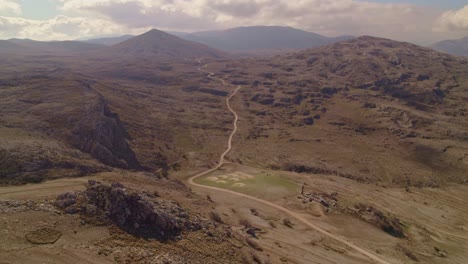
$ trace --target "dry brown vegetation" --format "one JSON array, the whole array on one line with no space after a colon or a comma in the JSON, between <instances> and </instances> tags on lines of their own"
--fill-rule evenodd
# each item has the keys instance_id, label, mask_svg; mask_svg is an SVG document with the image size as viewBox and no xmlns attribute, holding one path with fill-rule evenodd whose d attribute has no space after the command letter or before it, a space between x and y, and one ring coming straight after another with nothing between
<instances>
[{"instance_id":1,"label":"dry brown vegetation","mask_svg":"<svg viewBox=\"0 0 468 264\"><path fill-rule=\"evenodd\" d=\"M112 173L108 181L125 182L133 189L176 203L192 214L212 220L210 230L183 233L181 240L174 244L165 244L155 241L141 241L121 230L111 236L106 233L103 246L94 246L103 255L112 255L117 263L142 263L150 259L148 248L156 248L162 259L182 262L188 260L241 263L241 247L254 248L259 255L249 255L247 260L261 263L264 254L281 250L271 241L286 240L306 254L332 249L338 262L347 250L317 238L313 248L303 248L306 243L300 240L303 229L300 222L281 216L269 219L263 204L238 205L243 201L227 201L214 193L198 196L184 185L184 178L213 166L223 151L232 128L232 115L226 110L225 99L234 87L209 78L197 68L208 62L207 69L234 85L243 85L231 102L240 117L238 134L233 139L233 150L226 158L246 170L258 167L262 172L284 174L294 183L311 181L319 193L340 192L337 207L326 213L319 203L303 203L295 197L268 197L274 202L330 226L334 224L344 227L332 230L343 236L350 235L361 246L380 251L378 241L391 248L381 254L397 259L438 263L436 258L454 257L454 261L467 260L460 251L466 210L459 196L468 180L467 110L468 60L447 55L409 44L371 37L357 39L320 48L271 58L235 60L228 59L197 61L165 56L149 55L151 48L142 49L145 58L93 55L80 57L1 55L0 70L0 185L39 183L44 180ZM240 234L222 229L239 224L245 228L240 233L257 226L263 228L258 240L233 241ZM347 221L369 230L373 236L364 242ZM83 231L78 219L61 218L59 228L71 226ZM51 222L56 213L33 211L40 221ZM7 218L13 220L28 212L16 212ZM124 255L132 250L127 243L135 245L138 252ZM352 263L361 263L362 259L347 256ZM224 206L228 208L222 215L217 209ZM46 194L58 195L53 187ZM17 237L8 236L9 241L19 241ZM291 250L286 242L282 252ZM73 237L67 230L63 238ZM60 188L78 188L64 184ZM429 200L432 194L441 200ZM232 217L246 211L241 218ZM14 225L16 233L22 226ZM33 187L25 186L24 193ZM203 46L199 52L207 52Z\"/></svg>"},{"instance_id":2,"label":"dry brown vegetation","mask_svg":"<svg viewBox=\"0 0 468 264\"><path fill-rule=\"evenodd\" d=\"M468 63L466 59L443 54L410 44L370 37L363 37L350 41L342 42L316 49L262 60L244 60L227 64L225 78L234 83L241 81L249 84L247 89L241 90L242 98L238 100L236 108L243 120L231 159L250 165L255 165L298 172L340 176L362 182L373 183L389 186L439 186L450 182L461 183L466 181L468 124L466 120L466 94Z\"/></svg>"}]
</instances>

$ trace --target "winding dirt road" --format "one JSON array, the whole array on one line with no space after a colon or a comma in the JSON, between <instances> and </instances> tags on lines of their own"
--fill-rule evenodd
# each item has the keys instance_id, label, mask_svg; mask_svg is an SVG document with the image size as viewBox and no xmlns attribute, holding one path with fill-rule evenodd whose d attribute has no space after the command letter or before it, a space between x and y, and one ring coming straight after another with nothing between
<instances>
[{"instance_id":1,"label":"winding dirt road","mask_svg":"<svg viewBox=\"0 0 468 264\"><path fill-rule=\"evenodd\" d=\"M225 156L232 150L232 140L237 131L238 114L231 108L230 101L237 93L242 88L239 85L226 99L226 105L230 112L234 115L233 130L230 135L228 140L227 149L221 155L218 163L215 167L195 175L188 179L188 183L193 186L206 189L213 190L220 192L227 193L252 200L277 209L294 218L300 222L320 233L323 235L333 239L349 247L366 256L377 263L384 264L390 264L390 263L369 252L342 238L332 234L325 230L310 222L301 215L277 204L251 196L225 189L209 186L198 184L193 181L198 178L211 173L217 170L222 166L227 163L225 160ZM197 69L208 74L208 78L222 82L223 85L226 85L225 81L220 78L214 77L214 73L203 69L209 65L205 65Z\"/></svg>"}]
</instances>

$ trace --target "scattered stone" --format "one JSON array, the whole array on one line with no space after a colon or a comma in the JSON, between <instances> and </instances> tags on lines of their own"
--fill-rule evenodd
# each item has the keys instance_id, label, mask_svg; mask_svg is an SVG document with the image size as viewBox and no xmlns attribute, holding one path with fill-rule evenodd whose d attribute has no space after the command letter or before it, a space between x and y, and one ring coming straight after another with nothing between
<instances>
[{"instance_id":1,"label":"scattered stone","mask_svg":"<svg viewBox=\"0 0 468 264\"><path fill-rule=\"evenodd\" d=\"M256 228L252 227L248 228L247 228L245 232L251 236L255 238L257 238L256 232Z\"/></svg>"},{"instance_id":2,"label":"scattered stone","mask_svg":"<svg viewBox=\"0 0 468 264\"><path fill-rule=\"evenodd\" d=\"M54 204L59 208L62 209L64 209L76 203L76 201L77 197L75 193L69 192L68 192L58 196Z\"/></svg>"},{"instance_id":3,"label":"scattered stone","mask_svg":"<svg viewBox=\"0 0 468 264\"><path fill-rule=\"evenodd\" d=\"M48 228L42 228L37 230L27 233L25 237L30 243L35 244L53 244L62 236L62 232L59 231L54 229Z\"/></svg>"},{"instance_id":4,"label":"scattered stone","mask_svg":"<svg viewBox=\"0 0 468 264\"><path fill-rule=\"evenodd\" d=\"M448 253L446 251L442 250L437 247L434 247L434 249L436 253L437 256L441 258L446 258L448 257Z\"/></svg>"},{"instance_id":5,"label":"scattered stone","mask_svg":"<svg viewBox=\"0 0 468 264\"><path fill-rule=\"evenodd\" d=\"M302 203L306 204L314 202L322 204L325 208L329 209L336 206L338 201L338 197L337 199L338 193L334 192L330 194L324 192L320 193L315 192L311 193L307 193L303 190L301 195L296 196L298 199L302 199Z\"/></svg>"},{"instance_id":6,"label":"scattered stone","mask_svg":"<svg viewBox=\"0 0 468 264\"><path fill-rule=\"evenodd\" d=\"M33 211L52 212L56 213L58 212L56 208L54 206L47 202L37 203L33 201L24 201L4 200L0 200L0 214L9 214L13 213Z\"/></svg>"}]
</instances>

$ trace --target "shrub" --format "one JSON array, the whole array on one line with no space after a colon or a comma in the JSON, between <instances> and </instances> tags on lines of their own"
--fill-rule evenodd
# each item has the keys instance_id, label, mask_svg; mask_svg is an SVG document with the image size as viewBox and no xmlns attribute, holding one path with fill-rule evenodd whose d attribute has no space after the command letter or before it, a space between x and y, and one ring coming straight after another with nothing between
<instances>
[{"instance_id":1,"label":"shrub","mask_svg":"<svg viewBox=\"0 0 468 264\"><path fill-rule=\"evenodd\" d=\"M246 219L240 219L239 222L239 224L245 227L246 228L251 228L252 226L252 224Z\"/></svg>"},{"instance_id":2,"label":"shrub","mask_svg":"<svg viewBox=\"0 0 468 264\"><path fill-rule=\"evenodd\" d=\"M288 227L291 228L293 227L293 224L289 218L284 218L283 220L283 224Z\"/></svg>"},{"instance_id":3,"label":"shrub","mask_svg":"<svg viewBox=\"0 0 468 264\"><path fill-rule=\"evenodd\" d=\"M222 223L220 224L224 223L220 215L216 212L212 211L211 213L210 211L210 218L214 221L218 223Z\"/></svg>"},{"instance_id":4,"label":"shrub","mask_svg":"<svg viewBox=\"0 0 468 264\"><path fill-rule=\"evenodd\" d=\"M251 208L253 209L250 209L252 215L257 216L260 214L258 213L257 209Z\"/></svg>"}]
</instances>

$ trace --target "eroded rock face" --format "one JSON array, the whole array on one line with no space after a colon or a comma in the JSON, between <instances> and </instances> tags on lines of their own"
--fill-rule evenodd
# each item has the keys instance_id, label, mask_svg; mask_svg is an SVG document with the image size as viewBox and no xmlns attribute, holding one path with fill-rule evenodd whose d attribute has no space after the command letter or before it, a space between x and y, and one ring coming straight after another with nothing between
<instances>
[{"instance_id":1,"label":"eroded rock face","mask_svg":"<svg viewBox=\"0 0 468 264\"><path fill-rule=\"evenodd\" d=\"M90 114L83 117L74 127L72 131L72 135L70 139L73 145L83 151L89 153L94 157L105 164L118 167L125 168L136 169L140 167L135 154L126 141L128 135L123 126L119 118L115 113L111 112L105 100L99 97L96 102L94 102L87 107Z\"/></svg>"},{"instance_id":2,"label":"eroded rock face","mask_svg":"<svg viewBox=\"0 0 468 264\"><path fill-rule=\"evenodd\" d=\"M204 224L200 219L190 219L189 214L182 208L176 204L127 189L121 183L113 183L109 185L94 181L89 181L87 188L84 192L70 193L66 193L57 197L55 205L66 212L71 214L78 213L87 218L100 222L111 222L130 233L138 236L156 238L161 240L165 240L173 238L177 236L183 231L200 230Z\"/></svg>"}]
</instances>

